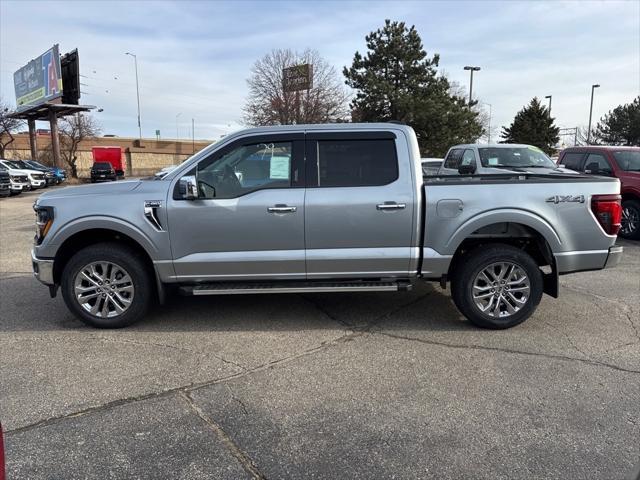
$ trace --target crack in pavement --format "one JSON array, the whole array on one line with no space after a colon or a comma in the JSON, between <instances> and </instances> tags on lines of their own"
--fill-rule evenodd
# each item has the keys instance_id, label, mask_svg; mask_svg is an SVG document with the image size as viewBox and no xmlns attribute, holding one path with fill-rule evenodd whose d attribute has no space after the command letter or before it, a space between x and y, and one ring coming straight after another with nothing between
<instances>
[{"instance_id":1,"label":"crack in pavement","mask_svg":"<svg viewBox=\"0 0 640 480\"><path fill-rule=\"evenodd\" d=\"M110 409L119 406L149 399L162 397L183 391L194 391L214 385L241 378L248 375L282 364L290 362L302 357L307 356L326 349L332 346L337 345L363 335L361 332L352 332L323 342L316 346L288 356L262 364L254 368L238 373L233 374L207 381L180 386L156 392L152 392L136 396L132 396L110 401L103 404L90 407L77 411L48 418L26 425L9 430L4 430L4 435L10 435L57 423L69 418L73 418L91 413Z\"/></svg>"},{"instance_id":2,"label":"crack in pavement","mask_svg":"<svg viewBox=\"0 0 640 480\"><path fill-rule=\"evenodd\" d=\"M241 407L245 415L248 415L248 411L245 404L238 398L235 396L233 391L229 385L225 383L225 386L229 392L230 395L232 399L233 400L240 404Z\"/></svg>"},{"instance_id":3,"label":"crack in pavement","mask_svg":"<svg viewBox=\"0 0 640 480\"><path fill-rule=\"evenodd\" d=\"M224 430L220 425L219 425L201 409L187 391L177 392L185 401L189 407L216 435L230 452L238 461L247 472L255 479L262 480L266 480L266 477L260 472L255 463L244 450L243 451Z\"/></svg>"},{"instance_id":4,"label":"crack in pavement","mask_svg":"<svg viewBox=\"0 0 640 480\"><path fill-rule=\"evenodd\" d=\"M634 336L638 339L636 343L640 343L640 328L633 322L631 314L635 310L623 300L619 299L614 300L579 288L566 285L562 285L562 287L574 292L596 298L600 300L612 303L622 308L621 314L622 313L634 332ZM599 304L595 303L593 304L604 313L606 313Z\"/></svg>"},{"instance_id":5,"label":"crack in pavement","mask_svg":"<svg viewBox=\"0 0 640 480\"><path fill-rule=\"evenodd\" d=\"M570 361L583 363L591 365L604 367L628 373L640 374L640 370L629 369L612 364L590 359L585 359L561 355L536 352L531 352L495 347L491 347L474 344L469 345L459 344L453 344L432 340L428 340L404 336L380 331L369 333L372 335L381 335L397 339L409 341L413 341L426 344L458 349L482 350L529 356L539 357L557 360Z\"/></svg>"}]
</instances>

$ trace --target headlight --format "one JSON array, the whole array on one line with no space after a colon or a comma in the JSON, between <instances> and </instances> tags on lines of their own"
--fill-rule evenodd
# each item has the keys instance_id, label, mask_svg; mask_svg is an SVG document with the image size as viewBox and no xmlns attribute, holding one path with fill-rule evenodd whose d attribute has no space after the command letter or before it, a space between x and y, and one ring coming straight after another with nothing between
<instances>
[{"instance_id":1,"label":"headlight","mask_svg":"<svg viewBox=\"0 0 640 480\"><path fill-rule=\"evenodd\" d=\"M36 235L35 242L39 245L46 236L50 229L53 222L54 216L54 212L53 207L46 207L42 206L34 205L34 209L36 214Z\"/></svg>"}]
</instances>

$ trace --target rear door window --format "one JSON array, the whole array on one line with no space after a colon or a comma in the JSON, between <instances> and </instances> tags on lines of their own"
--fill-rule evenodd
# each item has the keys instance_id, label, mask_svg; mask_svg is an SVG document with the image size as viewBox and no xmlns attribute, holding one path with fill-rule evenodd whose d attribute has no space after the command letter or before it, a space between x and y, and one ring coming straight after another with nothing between
<instances>
[{"instance_id":1,"label":"rear door window","mask_svg":"<svg viewBox=\"0 0 640 480\"><path fill-rule=\"evenodd\" d=\"M318 187L379 186L388 184L396 180L399 174L395 143L394 139L383 139L335 140L317 140L317 156L316 163L318 183Z\"/></svg>"},{"instance_id":2,"label":"rear door window","mask_svg":"<svg viewBox=\"0 0 640 480\"><path fill-rule=\"evenodd\" d=\"M577 152L567 152L563 157L561 161L561 165L571 170L580 171L582 166L582 160L585 154Z\"/></svg>"}]
</instances>

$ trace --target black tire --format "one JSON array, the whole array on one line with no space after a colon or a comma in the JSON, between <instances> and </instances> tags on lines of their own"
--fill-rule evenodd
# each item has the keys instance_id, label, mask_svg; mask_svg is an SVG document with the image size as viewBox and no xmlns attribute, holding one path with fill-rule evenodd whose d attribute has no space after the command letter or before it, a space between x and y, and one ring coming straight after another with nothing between
<instances>
[{"instance_id":1,"label":"black tire","mask_svg":"<svg viewBox=\"0 0 640 480\"><path fill-rule=\"evenodd\" d=\"M640 202L636 200L626 200L622 202L622 206L623 212L627 211L635 223L635 228L627 229L624 228L626 225L623 217L623 228L620 232L619 235L624 238L636 240L640 239Z\"/></svg>"},{"instance_id":2,"label":"black tire","mask_svg":"<svg viewBox=\"0 0 640 480\"><path fill-rule=\"evenodd\" d=\"M153 295L152 276L139 254L128 246L112 243L101 243L88 246L74 254L65 266L62 274L61 289L64 300L68 308L82 321L88 325L98 328L120 328L128 326L141 319L147 313ZM81 306L75 296L75 279L82 269L93 262L110 262L124 269L131 279L133 286L133 297L129 306L124 312L114 317L102 317L92 314Z\"/></svg>"},{"instance_id":3,"label":"black tire","mask_svg":"<svg viewBox=\"0 0 640 480\"><path fill-rule=\"evenodd\" d=\"M459 261L452 277L451 285L453 301L459 310L470 322L479 327L493 329L506 329L522 323L533 314L541 299L543 291L543 279L541 270L531 256L519 249L507 244L493 244L479 247L466 254L464 258ZM505 300L499 300L498 317L487 313L477 306L473 296L474 279L484 270L492 265L503 262L510 263L517 266L525 273L529 281L529 294L526 298L526 303L513 313L505 317L501 317L502 306L506 307ZM523 295L521 292L514 295ZM526 297L520 296L519 300Z\"/></svg>"}]
</instances>

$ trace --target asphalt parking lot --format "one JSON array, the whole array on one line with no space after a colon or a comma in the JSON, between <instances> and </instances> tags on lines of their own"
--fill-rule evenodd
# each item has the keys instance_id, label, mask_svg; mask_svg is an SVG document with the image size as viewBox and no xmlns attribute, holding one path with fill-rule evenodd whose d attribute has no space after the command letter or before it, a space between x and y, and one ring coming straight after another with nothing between
<instances>
[{"instance_id":1,"label":"asphalt parking lot","mask_svg":"<svg viewBox=\"0 0 640 480\"><path fill-rule=\"evenodd\" d=\"M0 200L0 418L5 430L8 479L60 479L173 478L177 479L302 478L566 479L571 478L627 479L640 457L640 243L620 241L626 251L618 269L562 277L561 299L544 298L536 314L524 324L506 331L484 331L471 326L455 311L448 292L428 283L408 293L285 295L173 298L138 325L119 331L99 331L84 326L67 311L60 296L50 300L47 289L32 278L29 253L34 231L32 205L37 192Z\"/></svg>"}]
</instances>

